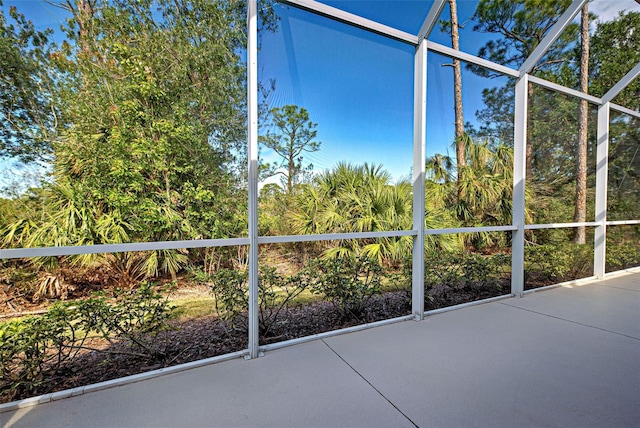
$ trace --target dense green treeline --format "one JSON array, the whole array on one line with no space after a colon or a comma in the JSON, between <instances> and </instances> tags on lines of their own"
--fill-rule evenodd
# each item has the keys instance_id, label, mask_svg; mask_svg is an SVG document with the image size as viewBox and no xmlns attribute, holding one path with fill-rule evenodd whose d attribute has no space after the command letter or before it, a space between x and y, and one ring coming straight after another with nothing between
<instances>
[{"instance_id":1,"label":"dense green treeline","mask_svg":"<svg viewBox=\"0 0 640 428\"><path fill-rule=\"evenodd\" d=\"M244 2L238 0L196 1L75 0L60 3L72 16L64 25L65 41L54 43L51 31L39 31L13 7L8 17L0 14L0 41L2 121L0 155L6 160L48 165L48 173L37 187L0 200L0 227L3 247L36 247L239 237L247 234L245 32ZM282 185L266 184L259 197L259 233L277 235L404 230L412 229L412 182L394 182L382 165L339 163L329 170L313 173L302 161L302 154L322 150L313 118L303 107L285 106L262 112L271 127L259 141L282 156L281 165L263 165L263 175L282 174ZM457 141L462 159L452 159L442 154L427 159L425 226L430 229L511 224L513 173L513 84L484 90L485 109L477 112L479 127L468 126ZM572 222L575 209L579 101L531 85L529 107L527 223ZM503 35L502 41L481 47L479 55L508 66L520 63L535 47L567 1L512 2L480 1L475 17L476 30ZM69 257L31 261L53 272L62 266L105 264L132 282L194 268L210 271L244 261L244 249L210 249ZM599 97L640 60L640 14L630 12L594 27L591 38L589 92ZM612 115L609 181L609 218L626 220L640 211L640 166L638 121L622 114ZM303 244L312 256L367 256L393 266L411 254L411 237ZM532 73L570 87L577 87L578 26L572 24ZM503 252L509 245L509 234L428 235L427 250ZM593 221L595 177L595 115L592 107L588 120L586 221ZM531 244L555 244L569 240L572 232L565 229L532 233L527 238ZM613 101L637 110L640 82L632 83ZM263 3L261 26L267 31L279 25L268 3ZM471 71L489 76L476 65Z\"/></svg>"}]
</instances>

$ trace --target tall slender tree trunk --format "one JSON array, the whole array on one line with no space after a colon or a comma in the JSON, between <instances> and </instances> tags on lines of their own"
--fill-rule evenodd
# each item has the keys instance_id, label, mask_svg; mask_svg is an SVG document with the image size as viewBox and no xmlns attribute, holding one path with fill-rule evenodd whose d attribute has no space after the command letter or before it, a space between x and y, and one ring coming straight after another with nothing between
<instances>
[{"instance_id":1,"label":"tall slender tree trunk","mask_svg":"<svg viewBox=\"0 0 640 428\"><path fill-rule=\"evenodd\" d=\"M462 88L461 65L458 59L453 59L454 81L454 102L455 124L455 137L456 149L457 169L458 185L461 181L461 175L463 167L466 166L466 142L464 136L464 124L462 94ZM457 13L457 5L456 0L448 0L450 11L452 49L459 50L459 25Z\"/></svg>"},{"instance_id":2,"label":"tall slender tree trunk","mask_svg":"<svg viewBox=\"0 0 640 428\"><path fill-rule=\"evenodd\" d=\"M579 124L576 160L576 186L574 220L576 222L586 222L587 163L588 120L588 104L586 100L580 100L578 120ZM582 7L581 18L581 50L580 73L580 92L588 93L588 72L589 50L589 23L588 2ZM574 229L573 242L577 244L586 244L586 227L581 226Z\"/></svg>"},{"instance_id":3,"label":"tall slender tree trunk","mask_svg":"<svg viewBox=\"0 0 640 428\"><path fill-rule=\"evenodd\" d=\"M94 8L95 4L95 0L75 0L75 3L70 0L66 0L66 3L60 3L60 7L64 8L73 14L78 26L78 41L81 53L87 55L90 53L89 41L90 33L91 33L90 24L95 12Z\"/></svg>"}]
</instances>

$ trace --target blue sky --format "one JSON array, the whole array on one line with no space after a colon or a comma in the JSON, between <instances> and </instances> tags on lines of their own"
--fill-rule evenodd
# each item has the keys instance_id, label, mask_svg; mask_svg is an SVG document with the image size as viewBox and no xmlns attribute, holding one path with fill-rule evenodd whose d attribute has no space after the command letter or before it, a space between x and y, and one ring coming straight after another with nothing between
<instances>
[{"instance_id":1,"label":"blue sky","mask_svg":"<svg viewBox=\"0 0 640 428\"><path fill-rule=\"evenodd\" d=\"M262 46L258 60L261 80L275 79L275 90L267 100L271 107L295 104L306 108L318 126L318 140L322 142L321 151L305 155L305 160L314 164L316 172L331 168L339 161L358 163L366 162L383 164L396 180L409 176L412 167L413 121L413 65L414 47L290 7L276 5L281 20L277 33L262 33ZM450 152L454 129L452 84L453 69L442 65L452 60L429 52L428 80L427 155ZM410 33L417 33L431 5L431 1L419 0L400 1L364 0L322 0L328 4ZM58 30L66 15L64 11L41 0L14 1L5 0L2 9L6 12L11 5L16 5L39 29L52 28ZM475 124L475 112L483 107L481 93L483 88L503 85L507 79L485 79L470 73L463 66L463 96L465 121ZM473 23L469 21L477 1L458 0L458 15L465 28L461 32L461 50L474 54L493 36L472 33ZM640 9L633 0L594 0L589 8L605 21L614 17L620 9ZM428 39L450 46L450 38L436 27ZM263 149L261 155L264 160L272 162L278 159L267 149ZM441 16L448 19L448 6Z\"/></svg>"},{"instance_id":2,"label":"blue sky","mask_svg":"<svg viewBox=\"0 0 640 428\"><path fill-rule=\"evenodd\" d=\"M323 145L319 152L307 154L305 159L313 163L316 171L332 167L339 161L383 164L396 180L410 176L413 160L413 99L414 47L291 7L277 6L280 19L279 30L274 34L264 33L258 60L261 80L275 79L275 90L268 100L272 107L295 104L306 108L318 126L318 139ZM453 140L454 131L453 92L453 69L442 65L452 61L448 58L430 53L428 57L428 79L427 156L447 152ZM399 2L324 1L329 4L417 35L431 2L405 1ZM465 120L474 123L475 111L482 107L481 91L485 87L505 84L506 79L483 79L463 69ZM461 21L467 20L473 13L476 2L462 2L458 8ZM430 40L451 46L449 36L436 27ZM476 35L467 50L473 53L492 36ZM260 155L267 161L278 160L271 151L263 149ZM448 8L443 11L443 16L449 16Z\"/></svg>"},{"instance_id":3,"label":"blue sky","mask_svg":"<svg viewBox=\"0 0 640 428\"><path fill-rule=\"evenodd\" d=\"M371 162L384 165L396 180L410 176L413 151L413 47L291 7L276 6L281 20L276 34L264 33L258 60L261 80L275 79L275 90L268 99L271 108L293 103L309 110L311 120L318 124L318 140L323 143L320 152L306 154L305 160L312 162L317 172L332 167L339 161L356 163ZM456 153L451 147L454 137L453 68L444 66L452 60L430 52L428 56L427 117L427 157L437 153ZM431 5L432 1L405 1L321 0L327 4L413 34L417 33ZM480 77L466 70L463 63L463 101L465 122L476 125L476 112L483 108L482 89L489 87L502 86L508 82L506 77L490 79ZM458 19L464 27L460 32L460 50L473 54L495 35L474 33L472 17L477 1L458 0ZM604 21L610 20L622 9L640 9L633 0L595 0L590 3L590 10ZM450 36L436 26L428 40L451 46ZM263 149L260 156L271 163L278 157L268 149ZM448 19L449 11L446 5L440 18Z\"/></svg>"}]
</instances>

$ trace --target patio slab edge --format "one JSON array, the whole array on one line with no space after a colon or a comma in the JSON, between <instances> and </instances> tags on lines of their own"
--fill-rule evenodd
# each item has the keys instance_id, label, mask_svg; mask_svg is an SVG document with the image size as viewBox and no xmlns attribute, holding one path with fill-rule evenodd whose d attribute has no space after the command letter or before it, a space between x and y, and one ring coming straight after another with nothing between
<instances>
[{"instance_id":1,"label":"patio slab edge","mask_svg":"<svg viewBox=\"0 0 640 428\"><path fill-rule=\"evenodd\" d=\"M138 382L165 375L172 374L187 370L198 368L204 366L234 359L244 357L249 351L243 350L223 355L186 363L174 366L162 368L146 372L106 381L72 388L56 392L0 404L0 414L16 410L63 399L77 396L106 389Z\"/></svg>"}]
</instances>

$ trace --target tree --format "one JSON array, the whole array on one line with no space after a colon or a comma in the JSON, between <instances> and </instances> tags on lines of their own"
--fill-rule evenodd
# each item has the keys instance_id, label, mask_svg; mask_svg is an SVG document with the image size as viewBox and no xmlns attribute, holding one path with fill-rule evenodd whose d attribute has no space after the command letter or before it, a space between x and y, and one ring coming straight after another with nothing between
<instances>
[{"instance_id":1,"label":"tree","mask_svg":"<svg viewBox=\"0 0 640 428\"><path fill-rule=\"evenodd\" d=\"M587 101L582 99L579 101L578 124L578 132L576 162L576 186L574 220L576 222L586 222L587 174L588 138L588 123L589 107ZM588 72L589 54L589 21L588 2L582 8L581 15L580 41L581 53L580 68L579 72L580 78L580 91L588 94L589 70ZM586 226L580 226L574 229L573 242L579 244L586 244Z\"/></svg>"},{"instance_id":2,"label":"tree","mask_svg":"<svg viewBox=\"0 0 640 428\"><path fill-rule=\"evenodd\" d=\"M465 150L467 139L465 135L462 93L462 85L461 64L459 59L454 58L452 64L443 64L453 68L454 76L454 83L453 87L454 95L454 101L455 131L454 142L456 150L457 176L459 182L461 178L460 172L465 165L466 157ZM456 0L448 0L450 15L450 21L441 21L441 28L450 34L452 43L452 48L459 51L459 28L461 28L458 19Z\"/></svg>"},{"instance_id":3,"label":"tree","mask_svg":"<svg viewBox=\"0 0 640 428\"><path fill-rule=\"evenodd\" d=\"M72 124L65 130L63 141L57 145L54 172L57 179L82 180L90 198L101 200L107 210L119 211L131 226L130 236L135 240L185 239L199 235L213 237L237 233L243 222L228 218L242 206L229 203L237 186L227 166L233 159L229 148L244 145L244 67L238 51L243 45L244 27L230 23L242 21L235 3L201 1L185 4L164 0L151 3L122 0L111 2L90 2L79 0L67 33L72 42L65 53L69 71L75 81L65 92L66 107ZM204 205L217 207L219 217L202 209Z\"/></svg>"},{"instance_id":4,"label":"tree","mask_svg":"<svg viewBox=\"0 0 640 428\"><path fill-rule=\"evenodd\" d=\"M264 146L273 150L283 160L280 164L272 168L272 174L280 174L284 176L283 184L287 195L291 195L295 184L301 181L303 173L312 169L314 165L310 164L303 168L303 154L320 150L321 142L315 141L317 134L317 124L310 121L307 109L292 105L286 105L280 108L273 108L270 112L273 131L269 131L264 135L260 136L260 141ZM283 167L286 171L277 170Z\"/></svg>"},{"instance_id":5,"label":"tree","mask_svg":"<svg viewBox=\"0 0 640 428\"><path fill-rule=\"evenodd\" d=\"M51 30L40 31L11 5L8 16L15 22L10 24L1 10L0 13L0 157L17 158L24 163L49 160L51 155L51 136L58 124L59 113L53 99L53 82L49 62L52 46L49 40Z\"/></svg>"},{"instance_id":6,"label":"tree","mask_svg":"<svg viewBox=\"0 0 640 428\"><path fill-rule=\"evenodd\" d=\"M459 225L471 227L510 224L512 217L512 182L513 148L503 143L493 144L486 140L481 142L468 138L466 146L466 164L460 172L460 180L455 183L451 181L452 172L447 170L453 167L449 158L438 154L427 160L427 197L428 205L438 201L440 208L454 214ZM489 232L465 235L465 240L476 247L507 243L505 238L498 242Z\"/></svg>"},{"instance_id":7,"label":"tree","mask_svg":"<svg viewBox=\"0 0 640 428\"><path fill-rule=\"evenodd\" d=\"M235 175L236 156L246 147L245 65L242 53L246 42L244 7L241 1L189 1L78 0L62 3L73 15L65 27L67 38L60 50L53 52L52 61L64 78L59 81L59 108L64 112L65 124L52 144L53 183L43 189L43 203L39 214L11 227L14 242L38 245L70 245L208 238L238 237L246 228L246 194L242 186L243 178ZM173 251L145 252L143 263L147 272L174 271L186 260L182 253ZM62 211L69 213L76 226L68 232L59 227ZM124 265L139 262L139 254L115 262ZM117 234L101 232L101 225L113 224Z\"/></svg>"},{"instance_id":8,"label":"tree","mask_svg":"<svg viewBox=\"0 0 640 428\"><path fill-rule=\"evenodd\" d=\"M590 92L596 96L602 96L629 71L632 66L640 62L640 12L630 11L626 13L621 13L614 19L608 22L599 22L591 38L590 63ZM638 119L612 111L611 117L608 186L608 218L612 220L625 220L631 218L634 213L640 212L640 153L638 143L640 139L640 124ZM635 110L640 109L640 80L636 79L614 98L614 102Z\"/></svg>"},{"instance_id":9,"label":"tree","mask_svg":"<svg viewBox=\"0 0 640 428\"><path fill-rule=\"evenodd\" d=\"M478 55L501 64L517 68L526 60L566 9L571 4L571 0L479 0L474 17L477 23L474 27L475 31L500 34L501 38L487 42L479 51ZM534 68L534 72L547 69L562 63L566 50L573 39L577 29L576 25L571 25L561 34L557 43L548 51L546 55Z\"/></svg>"},{"instance_id":10,"label":"tree","mask_svg":"<svg viewBox=\"0 0 640 428\"><path fill-rule=\"evenodd\" d=\"M478 4L474 17L477 23L474 27L475 31L500 34L500 38L486 43L478 52L479 56L501 64L517 68L527 59L571 2L571 0L481 0ZM533 69L532 73L554 80L559 68L563 66L567 58L566 53L575 37L578 27L572 24L565 29L556 42ZM510 90L504 91L497 89L482 91L489 110L496 110L495 115L491 112L481 112L481 117L490 119L499 115L504 116L505 105L510 110L506 117L513 117L513 98ZM526 177L533 177L533 147L529 144L526 149ZM483 76L495 76L490 71L477 66L469 66L471 70ZM533 86L529 85L529 95L532 96ZM490 123L487 128L492 129Z\"/></svg>"},{"instance_id":11,"label":"tree","mask_svg":"<svg viewBox=\"0 0 640 428\"><path fill-rule=\"evenodd\" d=\"M590 93L596 96L602 96L620 80L631 68L635 64L640 63L640 12L630 11L626 13L621 12L616 18L608 22L599 22L591 39L590 48ZM636 78L619 95L615 97L614 102L636 111L640 109L640 80Z\"/></svg>"},{"instance_id":12,"label":"tree","mask_svg":"<svg viewBox=\"0 0 640 428\"><path fill-rule=\"evenodd\" d=\"M413 196L411 183L405 180L392 185L390 174L379 165L354 165L340 162L336 167L315 177L312 183L305 185L296 197L296 202L291 213L291 222L296 234L339 233L402 230L411 229L413 220L412 211ZM325 256L343 256L349 254L364 254L382 261L398 261L411 254L412 238L406 237L351 240L340 241L338 245L330 248L325 252ZM456 223L455 217L433 198L426 198L425 224L427 228L455 227ZM453 235L430 236L425 237L425 247L432 249L459 249L459 240Z\"/></svg>"}]
</instances>

